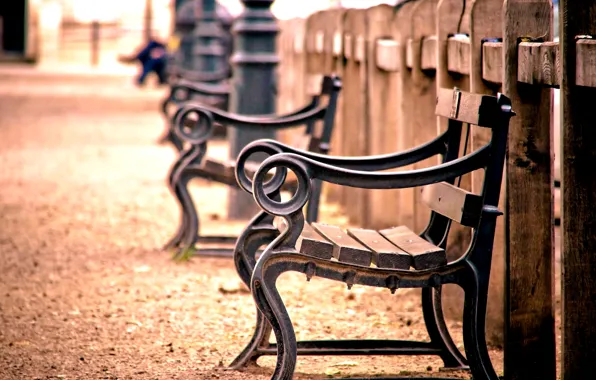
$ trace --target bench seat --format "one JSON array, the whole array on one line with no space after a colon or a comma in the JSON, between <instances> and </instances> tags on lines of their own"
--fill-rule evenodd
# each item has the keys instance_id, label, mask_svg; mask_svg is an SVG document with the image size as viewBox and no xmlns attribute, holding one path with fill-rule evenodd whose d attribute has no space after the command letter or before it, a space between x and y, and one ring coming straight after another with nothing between
<instances>
[{"instance_id":1,"label":"bench seat","mask_svg":"<svg viewBox=\"0 0 596 380\"><path fill-rule=\"evenodd\" d=\"M376 267L385 269L420 270L437 268L447 264L447 257L444 249L433 244L421 237L406 226L399 226L377 231L373 230L354 228L348 228L344 229L337 226L320 223L305 224L296 245L296 250L304 254L320 258L351 264ZM281 231L285 230L287 226L285 219L277 217L274 222L275 226Z\"/></svg>"}]
</instances>

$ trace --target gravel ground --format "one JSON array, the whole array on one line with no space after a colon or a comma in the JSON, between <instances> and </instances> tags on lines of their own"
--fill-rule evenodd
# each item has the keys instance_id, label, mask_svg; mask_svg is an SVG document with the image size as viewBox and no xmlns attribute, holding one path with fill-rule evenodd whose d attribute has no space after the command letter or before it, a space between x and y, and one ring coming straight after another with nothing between
<instances>
[{"instance_id":1,"label":"gravel ground","mask_svg":"<svg viewBox=\"0 0 596 380\"><path fill-rule=\"evenodd\" d=\"M260 359L258 367L241 372L224 370L251 336L255 312L251 297L237 278L231 260L199 258L179 264L159 249L175 229L179 211L163 180L175 154L171 148L155 145L163 123L156 109L160 91L132 89L127 78L116 80L83 79L57 83L48 80L13 78L0 86L0 274L0 379L268 379L275 363L272 357ZM426 338L417 291L398 291L393 297L387 290L356 287L348 292L343 285L315 278L308 284L302 276L287 274L280 279L281 296L286 300L299 339L346 337L421 339ZM352 375L371 376L393 374L427 375L441 368L441 361L433 357L326 357L300 358L297 370L297 379L315 379ZM198 180L192 191L204 201L199 201L200 210L212 220L205 227L213 232L234 233L244 224L225 222L226 188ZM490 351L498 368L503 367L501 350ZM459 321L448 323L461 346ZM225 147L219 144L212 153L225 155ZM467 373L450 373L455 377L468 378ZM332 208L325 208L324 214L332 214Z\"/></svg>"}]
</instances>

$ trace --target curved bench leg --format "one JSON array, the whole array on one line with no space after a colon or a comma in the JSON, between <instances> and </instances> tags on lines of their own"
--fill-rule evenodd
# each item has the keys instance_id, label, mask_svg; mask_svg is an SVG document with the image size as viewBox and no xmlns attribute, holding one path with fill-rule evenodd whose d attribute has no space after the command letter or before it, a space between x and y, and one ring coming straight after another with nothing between
<instances>
[{"instance_id":1,"label":"curved bench leg","mask_svg":"<svg viewBox=\"0 0 596 380\"><path fill-rule=\"evenodd\" d=\"M265 347L269 344L269 340L271 333L271 326L266 319L262 312L256 307L257 317L255 330L250 341L243 350L233 361L230 365L229 369L237 370L249 366L255 366L258 359L261 355L257 352L259 348Z\"/></svg>"},{"instance_id":2,"label":"curved bench leg","mask_svg":"<svg viewBox=\"0 0 596 380\"><path fill-rule=\"evenodd\" d=\"M178 247L181 242L187 228L187 217L182 200L182 196L179 191L177 184L175 183L178 178L181 167L185 166L188 159L187 154L183 153L172 166L168 174L168 186L181 211L180 221L176 232L163 247L164 250L170 250Z\"/></svg>"},{"instance_id":3,"label":"curved bench leg","mask_svg":"<svg viewBox=\"0 0 596 380\"><path fill-rule=\"evenodd\" d=\"M280 233L273 225L273 216L261 211L251 220L246 228L242 232L238 238L234 250L234 261L237 273L246 286L250 288L250 281L253 270L256 264L256 255L258 250L262 245L271 243Z\"/></svg>"},{"instance_id":4,"label":"curved bench leg","mask_svg":"<svg viewBox=\"0 0 596 380\"><path fill-rule=\"evenodd\" d=\"M274 273L264 268L264 260L259 260L253 274L251 290L257 306L261 311L271 326L275 335L277 344L277 359L274 373L271 378L273 380L291 380L295 369L297 358L297 345L295 333L289 316L281 298L275 286L276 279L280 273Z\"/></svg>"},{"instance_id":5,"label":"curved bench leg","mask_svg":"<svg viewBox=\"0 0 596 380\"><path fill-rule=\"evenodd\" d=\"M441 292L441 287L436 288L422 288L422 309L426 327L432 343L438 345L442 350L441 359L443 360L445 368L454 368L467 369L467 361L453 341L446 325L442 309Z\"/></svg>"},{"instance_id":6,"label":"curved bench leg","mask_svg":"<svg viewBox=\"0 0 596 380\"><path fill-rule=\"evenodd\" d=\"M464 345L470 368L473 378L477 380L500 380L492 365L486 344L485 331L485 319L487 304L488 280L484 281L480 280L474 272L473 275L475 277L464 286L465 300L463 318L463 331Z\"/></svg>"},{"instance_id":7,"label":"curved bench leg","mask_svg":"<svg viewBox=\"0 0 596 380\"><path fill-rule=\"evenodd\" d=\"M185 252L188 250L193 248L199 239L199 235L198 233L200 225L198 213L195 206L189 191L188 190L188 184L193 177L193 176L184 169L182 169L176 185L177 190L179 193L183 212L186 216L186 222L184 226L183 235L180 244L181 252Z\"/></svg>"}]
</instances>

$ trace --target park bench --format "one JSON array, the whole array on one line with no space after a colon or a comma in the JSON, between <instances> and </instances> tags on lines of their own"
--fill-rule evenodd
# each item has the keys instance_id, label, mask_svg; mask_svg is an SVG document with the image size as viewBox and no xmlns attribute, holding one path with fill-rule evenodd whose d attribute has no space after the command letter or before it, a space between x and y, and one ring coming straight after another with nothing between
<instances>
[{"instance_id":1,"label":"park bench","mask_svg":"<svg viewBox=\"0 0 596 380\"><path fill-rule=\"evenodd\" d=\"M175 110L181 105L187 102L192 101L199 102L208 106L224 110L228 108L228 100L231 89L228 80L228 73L226 69L215 73L203 73L189 72L190 75L183 78L179 78L170 85L170 90L166 98L162 101L161 110L166 121L166 129L160 139L160 143L170 142L179 152L183 150L182 142L178 136L174 133L174 124ZM221 131L215 130L215 135L221 135ZM219 83L213 84L204 82L215 82L219 80Z\"/></svg>"},{"instance_id":2,"label":"park bench","mask_svg":"<svg viewBox=\"0 0 596 380\"><path fill-rule=\"evenodd\" d=\"M273 220L272 224L281 235L265 249L256 262L243 251L254 250L259 238L260 221L254 220L239 238L236 250L237 269L244 281L250 280L249 284L258 308L257 325L252 340L232 364L231 368L240 368L264 355L277 355L277 364L272 379L291 379L298 355L439 355L446 368L469 368L474 379L498 380L490 360L485 341L485 318L492 253L497 217L502 214L498 207L508 135L509 118L514 115L509 98L500 94L496 97L462 92L457 89L442 89L438 91L436 115L449 119L446 131L424 145L398 154L368 157L332 157L296 150L274 155L263 161L252 180L242 173L244 169L241 164L256 146L275 143L261 140L249 145L240 153L236 170L240 186L253 195L257 203ZM346 283L349 289L354 285L388 288L393 293L399 288L422 288L422 309L430 341L363 340L297 341L291 321L276 287L276 279L286 271L303 272L308 280L315 276ZM371 189L389 189L422 187L423 200L432 210L427 227L420 235L403 225L378 231L358 228L343 229L337 226L305 222L302 209L311 197L311 185L315 179L340 185ZM463 336L466 356L462 354L453 342L444 320L441 303L441 286L445 284L458 284L464 291ZM452 222L473 228L472 241L466 252L454 261L448 261L446 250L448 236ZM489 129L491 136L487 144L470 153L459 154L463 123ZM285 174L289 168L297 178L298 189L291 199L279 203L279 190L266 183L268 171ZM481 194L475 194L456 186L456 178L477 170L484 170ZM442 163L422 169L397 172L375 172L408 165L438 155L443 156ZM269 344L271 329L275 334L277 344Z\"/></svg>"},{"instance_id":3,"label":"park bench","mask_svg":"<svg viewBox=\"0 0 596 380\"><path fill-rule=\"evenodd\" d=\"M279 116L262 115L258 116L245 116L233 114L203 105L189 102L180 107L175 116L174 132L180 139L188 144L188 148L183 151L177 161L172 165L168 177L168 183L172 192L180 206L182 217L176 233L163 248L176 249L184 255L199 242L216 244L215 247L202 247L199 252L203 254L231 255L237 236L199 236L199 219L198 212L188 191L188 182L194 178L202 178L214 181L236 188L238 187L235 171L235 161L216 159L206 155L208 142L215 123L228 127L241 129L252 130L264 128L276 130L305 126L304 133L296 136L295 145L303 149L325 155L329 149L338 97L341 89L341 80L336 76L325 76L313 75L308 86L312 99L308 105L291 113ZM317 187L310 206L308 216L309 220L316 220L317 216L320 188ZM267 154L274 154L283 152L275 147L268 145L261 151ZM252 161L241 163L246 170L254 172L258 166ZM283 188L290 191L295 190L297 183L287 182ZM271 177L272 183L277 183L286 177L279 175Z\"/></svg>"}]
</instances>

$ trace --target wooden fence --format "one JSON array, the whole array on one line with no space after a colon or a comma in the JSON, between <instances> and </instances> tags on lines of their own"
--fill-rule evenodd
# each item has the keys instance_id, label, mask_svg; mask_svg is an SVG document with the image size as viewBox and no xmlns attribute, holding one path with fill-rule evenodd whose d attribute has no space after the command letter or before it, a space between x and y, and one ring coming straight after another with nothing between
<instances>
[{"instance_id":1,"label":"wooden fence","mask_svg":"<svg viewBox=\"0 0 596 380\"><path fill-rule=\"evenodd\" d=\"M596 0L577 2L561 0L561 43L553 42L553 8L550 0L419 0L405 2L397 6L381 5L366 9L330 9L313 14L307 19L295 19L282 22L278 45L281 62L279 69L278 112L293 110L305 101L304 85L309 74L337 73L343 78L343 86L331 154L352 156L389 153L413 147L436 136L446 126L434 116L437 88L453 88L487 94L504 93L512 99L517 116L512 119L501 208L507 213L498 226L490 291L491 299L487 321L489 337L504 344L507 379L555 379L554 276L554 189L552 88L561 88L562 179L563 285L563 378L570 379L596 377L596 330L588 321L596 312L596 206L596 172L590 167L596 163L596 128L591 124L589 100L596 99L596 42L596 29ZM428 211L419 205L419 191L374 191L330 186L325 189L326 200L343 205L351 223L374 228L405 224L421 229L428 218ZM461 229L449 244L456 252L469 242L469 231ZM471 129L468 147L473 148L487 141L486 131ZM474 173L462 182L473 191L479 191L483 173ZM458 293L452 289L446 292L446 304L457 311ZM429 162L413 165L423 168Z\"/></svg>"}]
</instances>

